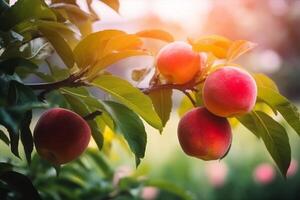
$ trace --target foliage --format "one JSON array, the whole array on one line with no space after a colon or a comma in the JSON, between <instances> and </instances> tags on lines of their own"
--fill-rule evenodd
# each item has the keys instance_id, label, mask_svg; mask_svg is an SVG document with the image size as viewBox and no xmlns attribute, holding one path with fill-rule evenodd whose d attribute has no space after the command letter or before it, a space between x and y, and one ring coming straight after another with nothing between
<instances>
[{"instance_id":1,"label":"foliage","mask_svg":"<svg viewBox=\"0 0 300 200\"><path fill-rule=\"evenodd\" d=\"M44 197L56 199L63 197L67 199L91 199L90 192L96 190L102 195L111 195L114 189L110 182L112 177L113 171L103 159L101 152L91 152L71 165L63 166L59 179L44 172L49 169L34 156L31 164L31 155L34 149L32 134L30 128L32 117L36 110L59 106L69 108L84 117L99 110L102 114L87 120L92 130L92 135L100 151L105 141L103 135L105 128L109 127L114 133L122 135L122 140L126 142L135 156L137 167L145 154L147 139L143 120L161 133L168 120L172 109L172 90L179 90L186 95L179 109L181 115L196 105L202 105L201 94L202 84L208 74L216 68L228 65L234 65L237 58L254 47L253 43L242 40L235 41L216 35L203 37L197 40L188 39L195 51L205 53L207 58L204 72L197 77L190 83L182 85L162 84L157 72L153 77L149 88L137 88L125 80L106 71L111 65L125 58L146 55L150 56L156 53L144 49L143 40L149 38L156 39L166 42L171 42L175 40L171 34L161 30L145 30L135 33L128 33L117 30L105 30L92 33L92 23L99 18L91 6L92 1L88 1L89 14L84 11L72 0L52 0L48 5L42 0L20 0L14 5L9 7L4 0L0 0L0 123L8 132L8 137L5 132L0 131L0 139L10 146L12 154L20 158L19 141L23 145L26 159L30 165L24 173L34 181L32 186L30 179L14 170L16 168L6 163L1 164L0 188L7 192L11 187L19 193L28 196L27 192L39 199L38 194L33 187L34 184ZM263 104L273 110L274 115L258 107L249 114L236 118L239 122L264 141L267 149L284 176L287 172L291 154L288 136L285 129L273 116L280 114L295 131L300 135L300 120L297 108L280 94L274 82L263 74L254 74L258 88L258 99L257 104ZM134 195L133 189L148 185L152 185L170 191L168 183L157 181L147 181L129 178L121 181L119 194L130 196ZM109 101L97 98L92 94L91 89L100 90L109 97ZM118 13L119 5L118 0L101 0ZM39 78L42 83L28 83L26 78L33 75ZM61 66L56 66L52 63L54 55L58 55L61 60ZM174 193L186 199L190 199L189 195L178 189ZM85 166L84 159L94 159L95 165L91 166ZM99 168L98 172L83 174L78 173L93 168ZM41 65L47 65L49 73L41 71ZM95 181L89 185L85 184L87 178ZM65 184L70 185L70 190L61 188ZM150 71L146 70L139 77L144 77ZM27 187L21 189L20 182ZM48 182L54 183L48 188ZM9 180L20 180L16 183ZM41 174L33 175L33 171Z\"/></svg>"}]
</instances>

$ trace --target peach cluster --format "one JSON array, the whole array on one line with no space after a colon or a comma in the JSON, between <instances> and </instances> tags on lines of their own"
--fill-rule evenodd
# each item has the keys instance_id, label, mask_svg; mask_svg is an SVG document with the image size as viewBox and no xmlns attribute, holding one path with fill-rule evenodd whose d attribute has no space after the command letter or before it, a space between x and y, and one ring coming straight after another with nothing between
<instances>
[{"instance_id":1,"label":"peach cluster","mask_svg":"<svg viewBox=\"0 0 300 200\"><path fill-rule=\"evenodd\" d=\"M257 92L257 88L256 83L252 76L246 71L236 67L228 66L224 66L213 70L207 76L203 86L202 95L204 106L193 109L185 114L180 121L178 127L178 136L181 147L186 154L205 160L213 160L222 158L228 151L231 145L232 135L230 125L226 117L231 117L243 115L249 112L253 109L256 102ZM202 65L203 61L199 53L194 52L189 44L182 42L174 42L167 45L161 49L157 56L157 61L156 66L159 73L168 81L174 84L184 84L197 79L197 75L200 75L203 69Z\"/></svg>"}]
</instances>

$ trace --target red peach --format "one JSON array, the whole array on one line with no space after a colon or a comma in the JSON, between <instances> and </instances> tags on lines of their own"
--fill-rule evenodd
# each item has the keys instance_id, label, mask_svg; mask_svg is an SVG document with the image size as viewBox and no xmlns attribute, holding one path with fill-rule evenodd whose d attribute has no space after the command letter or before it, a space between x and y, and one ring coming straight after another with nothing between
<instances>
[{"instance_id":1,"label":"red peach","mask_svg":"<svg viewBox=\"0 0 300 200\"><path fill-rule=\"evenodd\" d=\"M182 84L186 83L190 81L200 72L201 68L201 58L199 53L193 51L192 46L184 42L180 41L176 41L171 43L170 43L163 47L159 52L157 56L157 60L156 65L159 72L170 82L176 84Z\"/></svg>"},{"instance_id":2,"label":"red peach","mask_svg":"<svg viewBox=\"0 0 300 200\"><path fill-rule=\"evenodd\" d=\"M34 141L36 149L39 155L46 160L55 165L63 164L71 161L75 159L81 155L87 147L90 141L91 131L89 126L83 118L77 114L69 110L60 108L54 108L44 112L38 121L36 126L34 130Z\"/></svg>"},{"instance_id":3,"label":"red peach","mask_svg":"<svg viewBox=\"0 0 300 200\"><path fill-rule=\"evenodd\" d=\"M242 115L251 111L255 105L257 94L257 88L256 83L253 77L246 71L236 67L222 67L209 74L207 78L204 83L203 90L203 99L205 107L211 112L218 116L225 117L229 117L233 116Z\"/></svg>"},{"instance_id":4,"label":"red peach","mask_svg":"<svg viewBox=\"0 0 300 200\"><path fill-rule=\"evenodd\" d=\"M205 160L214 160L219 159L226 154L229 149L232 139L232 135L230 125L226 118L220 117L213 114L209 112L206 108L202 107L203 108L195 108L190 111L183 116L179 123L178 128L178 136L180 144L184 152L188 155L196 157Z\"/></svg>"}]
</instances>

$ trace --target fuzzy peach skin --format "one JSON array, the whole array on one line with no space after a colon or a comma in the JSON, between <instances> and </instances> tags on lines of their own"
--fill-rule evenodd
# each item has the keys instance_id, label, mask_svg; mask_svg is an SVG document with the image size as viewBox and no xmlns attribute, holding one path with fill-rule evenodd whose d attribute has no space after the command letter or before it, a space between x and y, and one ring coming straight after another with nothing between
<instances>
[{"instance_id":1,"label":"fuzzy peach skin","mask_svg":"<svg viewBox=\"0 0 300 200\"><path fill-rule=\"evenodd\" d=\"M256 100L257 94L257 88L256 83L253 77L246 71L242 69L235 67L223 67L214 71L210 74L208 76L204 83L203 90L203 99L205 107L211 112L219 116L224 117L228 117L237 116L245 114L249 112L254 108Z\"/></svg>"},{"instance_id":2,"label":"fuzzy peach skin","mask_svg":"<svg viewBox=\"0 0 300 200\"><path fill-rule=\"evenodd\" d=\"M213 114L209 112L206 108L202 107L203 108L195 108L184 115L180 121L178 127L178 136L179 142L183 150L186 154L200 159L207 160L214 160L219 159L226 154L231 144L232 138L231 128L229 123L226 118L220 117Z\"/></svg>"},{"instance_id":3,"label":"fuzzy peach skin","mask_svg":"<svg viewBox=\"0 0 300 200\"><path fill-rule=\"evenodd\" d=\"M192 46L184 42L180 41L176 41L171 43L170 43L163 47L159 52L157 56L156 66L159 72L170 82L176 84L183 84L188 82L192 80L196 75L196 74L200 72L202 63L200 54L192 50Z\"/></svg>"},{"instance_id":4,"label":"fuzzy peach skin","mask_svg":"<svg viewBox=\"0 0 300 200\"><path fill-rule=\"evenodd\" d=\"M60 108L54 108L44 112L38 121L36 126L34 130L34 141L36 149L39 155L46 160L55 165L63 164L71 161L75 159L81 155L87 147L89 143L91 135L91 131L89 126L83 118L77 114L69 110Z\"/></svg>"}]
</instances>

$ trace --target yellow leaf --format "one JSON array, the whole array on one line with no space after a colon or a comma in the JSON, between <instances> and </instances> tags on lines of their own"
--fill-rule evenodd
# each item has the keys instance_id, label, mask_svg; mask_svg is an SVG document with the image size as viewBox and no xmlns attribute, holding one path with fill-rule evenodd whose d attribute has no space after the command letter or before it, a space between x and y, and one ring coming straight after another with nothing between
<instances>
[{"instance_id":1,"label":"yellow leaf","mask_svg":"<svg viewBox=\"0 0 300 200\"><path fill-rule=\"evenodd\" d=\"M168 42L172 42L174 41L174 37L169 33L165 31L156 29L151 29L153 30L147 30L141 31L136 33L137 36L142 37L156 39Z\"/></svg>"},{"instance_id":2,"label":"yellow leaf","mask_svg":"<svg viewBox=\"0 0 300 200\"><path fill-rule=\"evenodd\" d=\"M125 32L117 30L104 30L106 31L101 31L90 34L81 41L78 44L75 48L73 52L75 57L75 60L79 68L84 68L90 65L94 65L102 56L103 50L108 40L119 35L126 34Z\"/></svg>"},{"instance_id":3,"label":"yellow leaf","mask_svg":"<svg viewBox=\"0 0 300 200\"><path fill-rule=\"evenodd\" d=\"M125 35L120 35L112 38L108 41L104 48L102 57L103 57L111 53L117 51L128 50L132 49L131 50L137 49L142 46L143 43L139 37L135 35L123 34Z\"/></svg>"},{"instance_id":4,"label":"yellow leaf","mask_svg":"<svg viewBox=\"0 0 300 200\"><path fill-rule=\"evenodd\" d=\"M199 52L210 52L215 56L218 58L226 58L227 54L227 52L232 42L232 41L224 37L216 35L208 35L210 36L205 36L195 41L192 41L193 50Z\"/></svg>"},{"instance_id":5,"label":"yellow leaf","mask_svg":"<svg viewBox=\"0 0 300 200\"><path fill-rule=\"evenodd\" d=\"M245 40L236 40L231 44L229 49L227 53L227 61L230 62L236 59L247 52L251 50L255 47L256 47L256 44Z\"/></svg>"},{"instance_id":6,"label":"yellow leaf","mask_svg":"<svg viewBox=\"0 0 300 200\"><path fill-rule=\"evenodd\" d=\"M255 73L253 76L258 86L262 86L276 91L278 92L279 90L275 82L267 76L261 73Z\"/></svg>"},{"instance_id":7,"label":"yellow leaf","mask_svg":"<svg viewBox=\"0 0 300 200\"><path fill-rule=\"evenodd\" d=\"M271 115L272 114L274 113L275 115L277 112L272 110L270 106L269 107L266 103L259 101L257 102L256 103L254 109L256 111L261 111Z\"/></svg>"},{"instance_id":8,"label":"yellow leaf","mask_svg":"<svg viewBox=\"0 0 300 200\"><path fill-rule=\"evenodd\" d=\"M190 100L187 96L184 96L181 101L179 106L177 110L177 112L180 118L184 116L186 113L194 108L194 106ZM192 97L195 98L195 97L194 93L191 93Z\"/></svg>"},{"instance_id":9,"label":"yellow leaf","mask_svg":"<svg viewBox=\"0 0 300 200\"><path fill-rule=\"evenodd\" d=\"M239 121L235 118L228 118L228 120L230 124L230 125L232 128L236 128L239 124Z\"/></svg>"}]
</instances>

